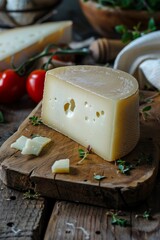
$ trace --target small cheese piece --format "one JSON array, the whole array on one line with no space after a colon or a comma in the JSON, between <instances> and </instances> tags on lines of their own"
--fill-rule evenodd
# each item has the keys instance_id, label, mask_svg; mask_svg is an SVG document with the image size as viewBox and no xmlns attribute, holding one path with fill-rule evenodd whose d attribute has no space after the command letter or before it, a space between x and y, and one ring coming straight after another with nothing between
<instances>
[{"instance_id":1,"label":"small cheese piece","mask_svg":"<svg viewBox=\"0 0 160 240\"><path fill-rule=\"evenodd\" d=\"M29 138L26 137L22 135L22 136L17 139L16 142L15 142L11 144L11 148L16 148L14 149L22 150L24 147L26 143L26 142Z\"/></svg>"},{"instance_id":2,"label":"small cheese piece","mask_svg":"<svg viewBox=\"0 0 160 240\"><path fill-rule=\"evenodd\" d=\"M62 133L85 147L90 145L93 151L106 160L111 161L121 158L130 152L137 144L139 137L139 93L137 80L132 76L127 73L109 68L97 66L71 66L67 67L62 67L47 71L42 104L42 113L41 115L43 123L52 128Z\"/></svg>"},{"instance_id":3,"label":"small cheese piece","mask_svg":"<svg viewBox=\"0 0 160 240\"><path fill-rule=\"evenodd\" d=\"M24 155L30 155L30 154L38 156L42 150L44 146L50 142L52 140L46 137L43 137L39 136L41 137L36 137L32 139L27 139L26 143L21 153Z\"/></svg>"},{"instance_id":4,"label":"small cheese piece","mask_svg":"<svg viewBox=\"0 0 160 240\"><path fill-rule=\"evenodd\" d=\"M14 63L16 66L25 62L28 58L33 56L43 50L43 49L47 44L52 43L56 44L61 43L66 44L70 42L72 36L71 32L72 22L70 21L63 21L61 22L52 22L33 25L29 26L21 27L4 31L0 33L0 71L12 66L11 65L11 59L14 55Z\"/></svg>"},{"instance_id":5,"label":"small cheese piece","mask_svg":"<svg viewBox=\"0 0 160 240\"><path fill-rule=\"evenodd\" d=\"M54 173L69 173L69 167L70 163L69 159L63 159L55 161L51 168L53 174Z\"/></svg>"}]
</instances>

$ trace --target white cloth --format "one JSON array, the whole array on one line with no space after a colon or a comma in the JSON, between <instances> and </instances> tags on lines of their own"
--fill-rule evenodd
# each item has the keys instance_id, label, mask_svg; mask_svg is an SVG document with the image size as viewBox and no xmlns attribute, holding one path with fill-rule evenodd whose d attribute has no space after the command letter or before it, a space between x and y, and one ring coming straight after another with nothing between
<instances>
[{"instance_id":1,"label":"white cloth","mask_svg":"<svg viewBox=\"0 0 160 240\"><path fill-rule=\"evenodd\" d=\"M137 79L140 83L140 88L145 85L145 81L149 83L153 86L160 90L160 31L154 31L156 32L149 33L135 40L134 40L121 50L119 54L117 56L115 60L113 68L121 70L129 73L133 75L137 72L138 72L138 79Z\"/></svg>"}]
</instances>

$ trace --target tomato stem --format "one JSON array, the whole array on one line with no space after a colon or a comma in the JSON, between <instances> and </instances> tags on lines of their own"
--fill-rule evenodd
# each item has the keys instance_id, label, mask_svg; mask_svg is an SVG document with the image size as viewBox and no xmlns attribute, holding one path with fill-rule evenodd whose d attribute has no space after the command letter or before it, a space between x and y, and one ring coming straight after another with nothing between
<instances>
[{"instance_id":1,"label":"tomato stem","mask_svg":"<svg viewBox=\"0 0 160 240\"><path fill-rule=\"evenodd\" d=\"M53 44L50 44L46 46L43 51L33 57L29 58L26 62L22 63L19 67L15 67L13 63L12 62L12 66L15 72L21 76L25 75L28 71L31 66L33 66L33 63L37 61L37 60L46 56L50 56L48 60L44 65L44 69L47 70L48 70L49 63L50 64L51 64L53 56L58 55L70 55L74 54L79 55L86 55L90 54L90 50L88 48L76 49L64 48L64 49L57 46ZM55 51L51 51L52 49L56 49Z\"/></svg>"}]
</instances>

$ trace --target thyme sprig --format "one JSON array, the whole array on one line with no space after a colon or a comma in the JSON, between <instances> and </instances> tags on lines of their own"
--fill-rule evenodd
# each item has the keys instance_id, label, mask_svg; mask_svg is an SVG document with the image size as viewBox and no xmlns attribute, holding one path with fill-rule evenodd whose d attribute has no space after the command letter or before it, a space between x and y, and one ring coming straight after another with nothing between
<instances>
[{"instance_id":1,"label":"thyme sprig","mask_svg":"<svg viewBox=\"0 0 160 240\"><path fill-rule=\"evenodd\" d=\"M117 225L122 227L126 227L131 225L130 224L128 220L124 218L120 217L122 216L119 212L115 212L109 211L108 213L107 211L107 216L111 216L111 224L113 225Z\"/></svg>"},{"instance_id":2,"label":"thyme sprig","mask_svg":"<svg viewBox=\"0 0 160 240\"><path fill-rule=\"evenodd\" d=\"M159 91L154 94L148 97L146 97L142 94L140 94L140 104L149 103L147 104L152 103L154 102L154 98L158 97L160 95L160 91Z\"/></svg>"},{"instance_id":3,"label":"thyme sprig","mask_svg":"<svg viewBox=\"0 0 160 240\"><path fill-rule=\"evenodd\" d=\"M150 115L150 110L153 108L151 107L153 106L149 105L144 107L140 110L140 113L144 121L146 121Z\"/></svg>"},{"instance_id":4,"label":"thyme sprig","mask_svg":"<svg viewBox=\"0 0 160 240\"><path fill-rule=\"evenodd\" d=\"M152 164L153 160L152 154L147 154L143 152L141 152L138 157L134 163L130 163L124 160L120 159L115 162L115 163L118 167L118 172L123 173L121 174L129 175L131 170L136 168L136 167L141 165L142 164Z\"/></svg>"},{"instance_id":5,"label":"thyme sprig","mask_svg":"<svg viewBox=\"0 0 160 240\"><path fill-rule=\"evenodd\" d=\"M123 174L129 175L130 174L130 170L136 167L134 166L130 163L125 161L125 160L120 159L116 161L116 163L118 167L118 172L122 173Z\"/></svg>"},{"instance_id":6,"label":"thyme sprig","mask_svg":"<svg viewBox=\"0 0 160 240\"><path fill-rule=\"evenodd\" d=\"M32 191L34 190L29 189L28 191L23 194L23 199L29 199L33 200L34 199L38 199L40 196L40 194L36 192Z\"/></svg>"},{"instance_id":7,"label":"thyme sprig","mask_svg":"<svg viewBox=\"0 0 160 240\"><path fill-rule=\"evenodd\" d=\"M143 214L137 214L136 213L135 218L143 218L147 220L151 220L153 218L151 214L151 209L147 210L145 210Z\"/></svg>"},{"instance_id":8,"label":"thyme sprig","mask_svg":"<svg viewBox=\"0 0 160 240\"><path fill-rule=\"evenodd\" d=\"M29 118L29 119L31 123L33 126L37 126L44 123L42 121L38 116L32 116L30 117Z\"/></svg>"},{"instance_id":9,"label":"thyme sprig","mask_svg":"<svg viewBox=\"0 0 160 240\"><path fill-rule=\"evenodd\" d=\"M91 148L90 144L87 148L87 151L85 151L82 149L78 149L79 157L81 158L80 162L79 160L77 164L82 164L83 162L88 156L91 152Z\"/></svg>"}]
</instances>

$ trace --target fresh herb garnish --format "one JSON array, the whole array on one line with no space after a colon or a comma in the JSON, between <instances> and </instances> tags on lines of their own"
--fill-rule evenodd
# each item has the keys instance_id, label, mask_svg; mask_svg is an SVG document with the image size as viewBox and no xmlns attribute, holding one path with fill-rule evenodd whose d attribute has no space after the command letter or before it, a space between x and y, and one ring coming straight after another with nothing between
<instances>
[{"instance_id":1,"label":"fresh herb garnish","mask_svg":"<svg viewBox=\"0 0 160 240\"><path fill-rule=\"evenodd\" d=\"M127 162L124 160L120 159L115 162L118 167L118 172L122 173L123 174L129 175L130 174L130 170L134 169L138 166L142 164L150 164L154 161L153 160L152 154L148 154L141 152L138 158L139 159L134 159L137 161L133 163L132 164L128 162Z\"/></svg>"},{"instance_id":2,"label":"fresh herb garnish","mask_svg":"<svg viewBox=\"0 0 160 240\"><path fill-rule=\"evenodd\" d=\"M107 177L105 177L105 176L94 173L94 179L99 181Z\"/></svg>"},{"instance_id":3,"label":"fresh herb garnish","mask_svg":"<svg viewBox=\"0 0 160 240\"><path fill-rule=\"evenodd\" d=\"M29 119L32 125L36 126L42 124L43 123L41 119L37 116L31 116L33 117L29 117Z\"/></svg>"},{"instance_id":4,"label":"fresh herb garnish","mask_svg":"<svg viewBox=\"0 0 160 240\"><path fill-rule=\"evenodd\" d=\"M91 149L90 144L87 148L87 151L85 151L82 149L78 149L79 155L79 157L81 158L80 162L79 160L77 164L82 164L82 163L87 157L91 152Z\"/></svg>"},{"instance_id":5,"label":"fresh herb garnish","mask_svg":"<svg viewBox=\"0 0 160 240\"><path fill-rule=\"evenodd\" d=\"M143 218L147 220L151 220L152 218L151 213L151 209L149 210L144 211L144 213L142 214L137 214L136 213L135 218Z\"/></svg>"},{"instance_id":6,"label":"fresh herb garnish","mask_svg":"<svg viewBox=\"0 0 160 240\"><path fill-rule=\"evenodd\" d=\"M30 200L34 199L38 199L40 196L41 195L36 192L34 192L34 191L29 189L28 191L23 194L23 199L32 199Z\"/></svg>"},{"instance_id":7,"label":"fresh herb garnish","mask_svg":"<svg viewBox=\"0 0 160 240\"><path fill-rule=\"evenodd\" d=\"M114 225L118 225L122 227L125 227L129 225L127 220L119 217L118 218L117 214L113 214L112 217L112 221L110 222Z\"/></svg>"},{"instance_id":8,"label":"fresh herb garnish","mask_svg":"<svg viewBox=\"0 0 160 240\"><path fill-rule=\"evenodd\" d=\"M118 215L118 211L117 213L115 213L111 211L106 213L108 214L107 215L112 217L111 220L111 224L113 225L117 225L122 227L126 227L131 225L130 224L128 220L123 218Z\"/></svg>"},{"instance_id":9,"label":"fresh herb garnish","mask_svg":"<svg viewBox=\"0 0 160 240\"><path fill-rule=\"evenodd\" d=\"M137 0L139 1L131 0L92 0L94 2L95 2L102 7L104 6L117 7L124 9L130 9L139 11L142 10L146 10L150 12L156 11L159 10L159 0ZM85 2L91 1L91 0L82 0Z\"/></svg>"},{"instance_id":10,"label":"fresh herb garnish","mask_svg":"<svg viewBox=\"0 0 160 240\"><path fill-rule=\"evenodd\" d=\"M116 163L118 166L118 171L123 174L129 175L130 174L130 170L134 168L134 166L130 163L120 159L116 161Z\"/></svg>"},{"instance_id":11,"label":"fresh herb garnish","mask_svg":"<svg viewBox=\"0 0 160 240\"><path fill-rule=\"evenodd\" d=\"M151 105L147 105L149 106L146 106L140 110L140 112L142 116L143 120L145 120L146 121L148 117L149 115L150 117L150 110L152 109Z\"/></svg>"},{"instance_id":12,"label":"fresh herb garnish","mask_svg":"<svg viewBox=\"0 0 160 240\"><path fill-rule=\"evenodd\" d=\"M148 23L148 28L146 30L142 31L140 30L141 24L142 23L137 23L139 24L135 26L134 25L132 30L128 29L125 25L117 25L115 28L116 32L120 34L121 34L121 38L122 42L126 43L130 43L129 42L134 40L148 33L152 32L156 30L156 27L155 22L153 18L151 18Z\"/></svg>"},{"instance_id":13,"label":"fresh herb garnish","mask_svg":"<svg viewBox=\"0 0 160 240\"><path fill-rule=\"evenodd\" d=\"M1 110L0 113L0 123L4 123L5 122L3 113L2 112Z\"/></svg>"}]
</instances>

